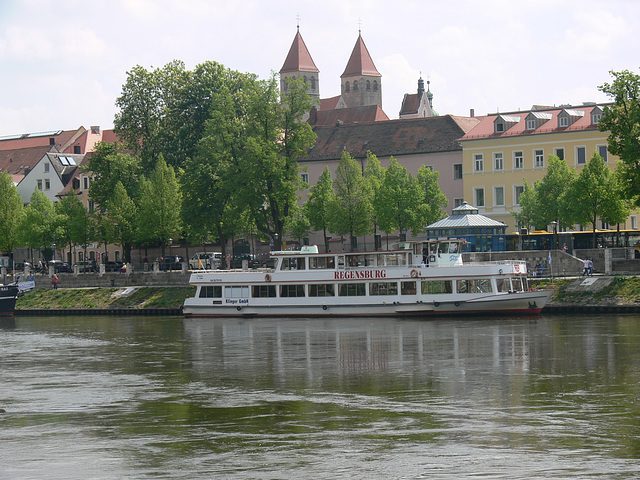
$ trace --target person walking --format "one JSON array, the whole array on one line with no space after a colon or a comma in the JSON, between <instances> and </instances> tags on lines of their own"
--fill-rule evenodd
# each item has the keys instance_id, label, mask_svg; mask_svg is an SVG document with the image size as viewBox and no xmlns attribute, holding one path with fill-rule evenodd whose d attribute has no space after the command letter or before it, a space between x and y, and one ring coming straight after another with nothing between
<instances>
[{"instance_id":1,"label":"person walking","mask_svg":"<svg viewBox=\"0 0 640 480\"><path fill-rule=\"evenodd\" d=\"M589 259L587 258L585 258L583 262L583 266L584 270L581 276L588 276L589 272Z\"/></svg>"},{"instance_id":2,"label":"person walking","mask_svg":"<svg viewBox=\"0 0 640 480\"><path fill-rule=\"evenodd\" d=\"M53 283L53 289L57 289L58 287L58 279L57 274L54 273L52 281Z\"/></svg>"},{"instance_id":3,"label":"person walking","mask_svg":"<svg viewBox=\"0 0 640 480\"><path fill-rule=\"evenodd\" d=\"M588 264L589 276L593 276L593 262L591 258L588 259Z\"/></svg>"}]
</instances>

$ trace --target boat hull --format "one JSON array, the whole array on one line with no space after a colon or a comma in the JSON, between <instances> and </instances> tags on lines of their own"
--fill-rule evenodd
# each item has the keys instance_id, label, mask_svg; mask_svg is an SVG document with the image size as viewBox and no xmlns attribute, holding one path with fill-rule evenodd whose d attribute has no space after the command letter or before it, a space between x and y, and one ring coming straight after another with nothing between
<instances>
[{"instance_id":1,"label":"boat hull","mask_svg":"<svg viewBox=\"0 0 640 480\"><path fill-rule=\"evenodd\" d=\"M184 317L295 317L306 316L310 317L353 316L380 317L384 316L429 317L460 315L538 315L552 295L553 290L537 290L535 291L495 294L454 301L433 301L374 303L355 303L346 305L313 303L283 305L279 304L255 305L248 304L238 305L205 305L187 300L183 307Z\"/></svg>"},{"instance_id":2,"label":"boat hull","mask_svg":"<svg viewBox=\"0 0 640 480\"><path fill-rule=\"evenodd\" d=\"M17 286L9 285L11 286L0 286L0 316L9 316L14 315L16 302L19 290Z\"/></svg>"}]
</instances>

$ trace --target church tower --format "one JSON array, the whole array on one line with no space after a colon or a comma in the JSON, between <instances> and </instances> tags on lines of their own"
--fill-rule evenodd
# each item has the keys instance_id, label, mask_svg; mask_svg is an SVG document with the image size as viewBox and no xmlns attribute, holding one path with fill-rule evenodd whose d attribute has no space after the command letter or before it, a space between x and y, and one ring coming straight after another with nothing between
<instances>
[{"instance_id":1,"label":"church tower","mask_svg":"<svg viewBox=\"0 0 640 480\"><path fill-rule=\"evenodd\" d=\"M382 105L381 79L381 75L377 70L373 61L362 38L360 31L359 35L344 72L341 76L341 94L348 107L358 107L372 105Z\"/></svg>"},{"instance_id":2,"label":"church tower","mask_svg":"<svg viewBox=\"0 0 640 480\"><path fill-rule=\"evenodd\" d=\"M287 94L287 79L299 77L303 78L308 87L308 93L311 98L319 101L319 72L305 44L299 31L299 25L296 35L280 72L280 89L282 94Z\"/></svg>"}]
</instances>

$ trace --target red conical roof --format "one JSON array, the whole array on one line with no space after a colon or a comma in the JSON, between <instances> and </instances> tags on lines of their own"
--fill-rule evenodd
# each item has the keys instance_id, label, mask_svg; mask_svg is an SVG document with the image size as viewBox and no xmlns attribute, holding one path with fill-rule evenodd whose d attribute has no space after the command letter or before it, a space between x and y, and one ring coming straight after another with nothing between
<instances>
[{"instance_id":1,"label":"red conical roof","mask_svg":"<svg viewBox=\"0 0 640 480\"><path fill-rule=\"evenodd\" d=\"M341 76L341 78L355 76L376 76L381 77L381 74L377 70L374 63L362 38L361 35L359 35L344 72Z\"/></svg>"},{"instance_id":2,"label":"red conical roof","mask_svg":"<svg viewBox=\"0 0 640 480\"><path fill-rule=\"evenodd\" d=\"M285 61L279 73L299 72L297 71L306 72L319 72L298 30Z\"/></svg>"}]
</instances>

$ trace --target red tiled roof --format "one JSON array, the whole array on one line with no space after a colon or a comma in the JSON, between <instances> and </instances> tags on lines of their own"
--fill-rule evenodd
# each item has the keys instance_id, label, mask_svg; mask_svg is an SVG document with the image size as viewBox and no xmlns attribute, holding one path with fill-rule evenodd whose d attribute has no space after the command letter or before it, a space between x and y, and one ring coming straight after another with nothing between
<instances>
[{"instance_id":1,"label":"red tiled roof","mask_svg":"<svg viewBox=\"0 0 640 480\"><path fill-rule=\"evenodd\" d=\"M320 99L320 106L319 110L322 111L327 110L331 110L335 109L340 99L340 95L336 96L330 98Z\"/></svg>"},{"instance_id":2,"label":"red tiled roof","mask_svg":"<svg viewBox=\"0 0 640 480\"><path fill-rule=\"evenodd\" d=\"M53 146L47 145L43 146L38 146L27 148L21 148L9 150L0 150L0 172L8 172L14 179L19 181L29 171L49 152L58 152Z\"/></svg>"},{"instance_id":3,"label":"red tiled roof","mask_svg":"<svg viewBox=\"0 0 640 480\"><path fill-rule=\"evenodd\" d=\"M381 74L377 70L365 44L360 34L359 35L346 67L344 72L341 76L341 78L353 76L360 76L364 75L381 77Z\"/></svg>"},{"instance_id":4,"label":"red tiled roof","mask_svg":"<svg viewBox=\"0 0 640 480\"><path fill-rule=\"evenodd\" d=\"M78 128L80 129L67 131L58 130L49 132L43 132L4 136L0 136L0 151L5 150L10 150L28 148L40 146L50 146L54 145L61 151L68 147L69 143L86 131L83 127ZM52 144L50 139L54 139Z\"/></svg>"},{"instance_id":5,"label":"red tiled roof","mask_svg":"<svg viewBox=\"0 0 640 480\"><path fill-rule=\"evenodd\" d=\"M414 94L405 94L400 111L400 115L410 114L414 114L418 112L419 102L418 97L418 93Z\"/></svg>"},{"instance_id":6,"label":"red tiled roof","mask_svg":"<svg viewBox=\"0 0 640 480\"><path fill-rule=\"evenodd\" d=\"M317 135L317 139L313 147L309 149L307 156L301 157L299 161L322 161L339 159L345 150L355 157L365 156L368 150L379 156L403 155L457 151L463 150L458 141L473 125L478 123L478 119L446 115L446 116L393 120L360 124L317 125L313 129Z\"/></svg>"},{"instance_id":7,"label":"red tiled roof","mask_svg":"<svg viewBox=\"0 0 640 480\"><path fill-rule=\"evenodd\" d=\"M591 111L598 106L594 105L583 105L572 107L556 107L546 110L538 107L531 110L505 113L501 113L491 114L484 117L479 117L481 120L479 124L465 135L461 140L472 140L482 138L491 138L508 137L520 135L526 135L545 134L590 129L597 129L597 125L592 124L591 119ZM567 127L558 127L558 116L564 109L583 111L584 115L578 118L574 123ZM534 130L526 130L526 118L531 112L551 114L551 118ZM497 133L495 132L494 121L501 116L517 118L516 123L505 131Z\"/></svg>"},{"instance_id":8,"label":"red tiled roof","mask_svg":"<svg viewBox=\"0 0 640 480\"><path fill-rule=\"evenodd\" d=\"M310 72L319 72L298 30L284 63L279 73L284 73L301 71Z\"/></svg>"}]
</instances>

